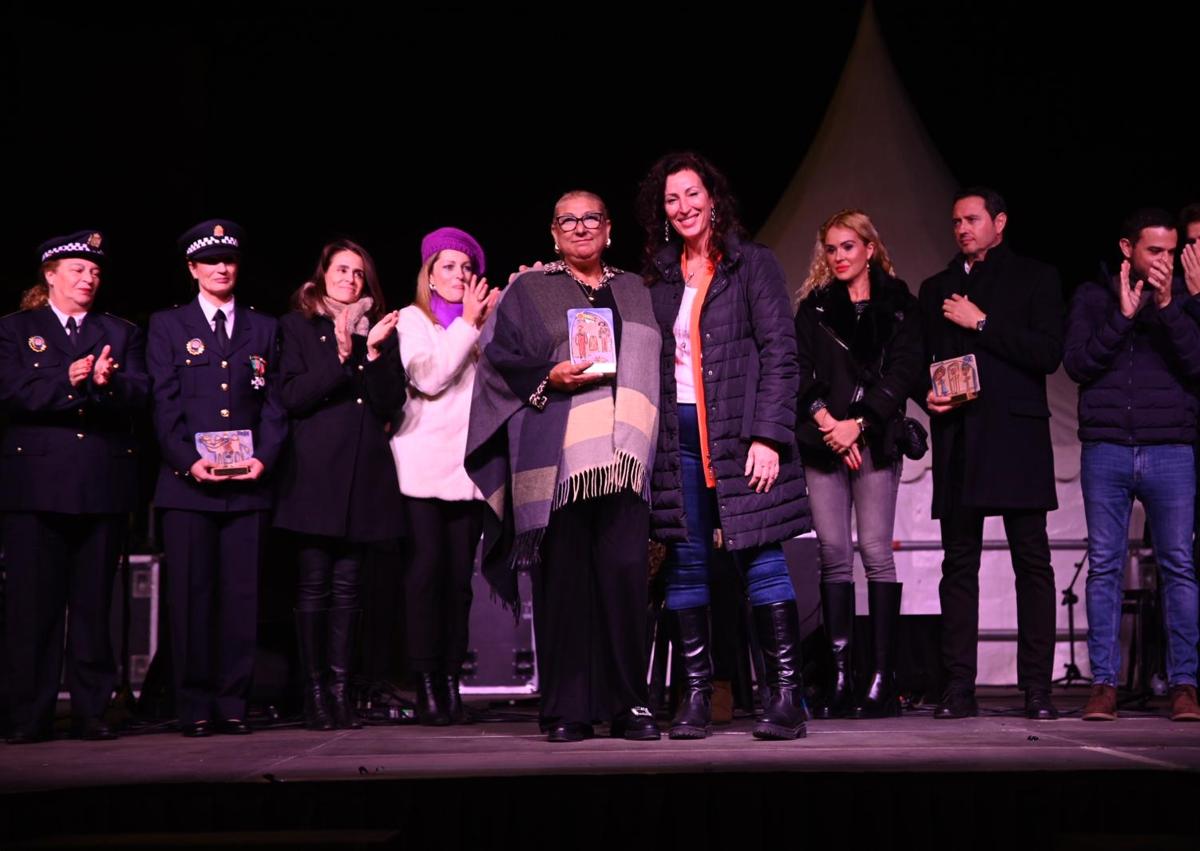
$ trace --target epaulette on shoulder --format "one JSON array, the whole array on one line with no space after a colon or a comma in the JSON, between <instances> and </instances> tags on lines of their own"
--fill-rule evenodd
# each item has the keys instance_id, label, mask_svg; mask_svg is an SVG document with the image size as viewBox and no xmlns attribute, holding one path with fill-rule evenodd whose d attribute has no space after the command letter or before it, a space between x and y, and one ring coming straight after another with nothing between
<instances>
[{"instance_id":1,"label":"epaulette on shoulder","mask_svg":"<svg viewBox=\"0 0 1200 851\"><path fill-rule=\"evenodd\" d=\"M103 315L107 317L118 321L122 323L130 326L137 327L135 323L122 317L116 315L111 313L105 312Z\"/></svg>"}]
</instances>

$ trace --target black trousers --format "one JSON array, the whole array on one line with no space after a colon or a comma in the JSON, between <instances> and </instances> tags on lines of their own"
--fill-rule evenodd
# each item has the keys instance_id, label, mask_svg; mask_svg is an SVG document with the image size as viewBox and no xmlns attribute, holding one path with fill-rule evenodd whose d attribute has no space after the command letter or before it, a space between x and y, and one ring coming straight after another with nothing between
<instances>
[{"instance_id":1,"label":"black trousers","mask_svg":"<svg viewBox=\"0 0 1200 851\"><path fill-rule=\"evenodd\" d=\"M109 629L112 588L126 519L123 515L71 515L47 512L13 512L3 515L7 575L6 610L7 675L11 697L11 714L14 730L45 732L53 720L64 660L64 630L66 643L65 681L71 696L71 716L81 719L102 716L115 686L116 674Z\"/></svg>"},{"instance_id":2,"label":"black trousers","mask_svg":"<svg viewBox=\"0 0 1200 851\"><path fill-rule=\"evenodd\" d=\"M358 608L361 569L365 549L364 545L330 537L305 535L299 537L299 545L297 553L298 567L297 610L304 612L324 611L330 608Z\"/></svg>"},{"instance_id":3,"label":"black trousers","mask_svg":"<svg viewBox=\"0 0 1200 851\"><path fill-rule=\"evenodd\" d=\"M950 686L973 689L977 674L979 578L985 512L979 509L962 507L960 496L963 468L960 457L952 456L950 473L953 480L947 512L940 521L944 553L939 591L942 619L942 655ZM1019 686L1024 689L1048 689L1051 683L1056 635L1056 611L1055 578L1051 562L1044 510L1002 512L1002 516L1016 579L1018 634L1017 669Z\"/></svg>"},{"instance_id":4,"label":"black trousers","mask_svg":"<svg viewBox=\"0 0 1200 851\"><path fill-rule=\"evenodd\" d=\"M162 520L170 609L171 638L178 720L185 723L222 718L246 718L256 645L258 575L262 543L267 521L267 511L220 513L172 509L164 511Z\"/></svg>"},{"instance_id":5,"label":"black trousers","mask_svg":"<svg viewBox=\"0 0 1200 851\"><path fill-rule=\"evenodd\" d=\"M647 703L646 621L649 596L648 583L649 510L647 504L633 492L625 492L569 504L552 513L541 547L541 560L532 570L534 623L543 721L591 722L609 719L620 711Z\"/></svg>"},{"instance_id":6,"label":"black trousers","mask_svg":"<svg viewBox=\"0 0 1200 851\"><path fill-rule=\"evenodd\" d=\"M413 671L458 673L466 657L469 637L469 617L473 597L472 583L475 555L482 531L484 502L476 500L453 501L405 497L404 502L408 532L405 577L406 641L410 667Z\"/></svg>"}]
</instances>

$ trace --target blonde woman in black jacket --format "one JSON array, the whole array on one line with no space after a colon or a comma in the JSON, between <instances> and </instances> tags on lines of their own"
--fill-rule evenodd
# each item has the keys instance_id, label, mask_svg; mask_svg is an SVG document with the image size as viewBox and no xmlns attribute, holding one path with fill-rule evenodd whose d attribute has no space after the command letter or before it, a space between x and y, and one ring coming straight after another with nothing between
<instances>
[{"instance_id":1,"label":"blonde woman in black jacket","mask_svg":"<svg viewBox=\"0 0 1200 851\"><path fill-rule=\"evenodd\" d=\"M821 561L823 622L833 655L834 675L815 717L876 717L900 712L894 682L893 651L901 597L892 551L895 507L904 450L907 446L904 418L907 398L922 386L923 354L919 305L905 283L894 277L891 259L870 218L860 210L840 210L819 229L810 273L802 287L795 320L800 376L797 436L804 464ZM854 615L852 509L857 520L858 546L866 568L874 650L874 673L861 701L856 702L850 665Z\"/></svg>"}]
</instances>

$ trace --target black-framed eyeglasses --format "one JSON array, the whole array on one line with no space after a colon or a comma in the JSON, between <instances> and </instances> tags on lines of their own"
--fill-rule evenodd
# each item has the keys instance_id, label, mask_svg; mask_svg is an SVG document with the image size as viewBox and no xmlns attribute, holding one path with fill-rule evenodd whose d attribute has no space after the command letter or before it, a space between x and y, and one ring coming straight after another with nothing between
<instances>
[{"instance_id":1,"label":"black-framed eyeglasses","mask_svg":"<svg viewBox=\"0 0 1200 851\"><path fill-rule=\"evenodd\" d=\"M580 217L572 215L565 215L556 217L554 221L560 230L568 233L574 231L581 221L585 229L590 230L597 230L603 223L605 218L603 214L598 212L589 212Z\"/></svg>"}]
</instances>

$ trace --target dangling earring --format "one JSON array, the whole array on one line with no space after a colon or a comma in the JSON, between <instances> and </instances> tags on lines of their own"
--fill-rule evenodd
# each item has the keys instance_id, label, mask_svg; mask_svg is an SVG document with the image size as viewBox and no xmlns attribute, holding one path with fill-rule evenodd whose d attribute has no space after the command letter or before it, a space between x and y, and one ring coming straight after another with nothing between
<instances>
[{"instance_id":1,"label":"dangling earring","mask_svg":"<svg viewBox=\"0 0 1200 851\"><path fill-rule=\"evenodd\" d=\"M670 226L668 220L664 219L664 242L669 242L670 232Z\"/></svg>"},{"instance_id":2,"label":"dangling earring","mask_svg":"<svg viewBox=\"0 0 1200 851\"><path fill-rule=\"evenodd\" d=\"M715 210L715 206L710 208L710 219L712 227L714 228L716 227L717 219Z\"/></svg>"},{"instance_id":3,"label":"dangling earring","mask_svg":"<svg viewBox=\"0 0 1200 851\"><path fill-rule=\"evenodd\" d=\"M436 287L432 279L429 283L429 288L431 292L436 292Z\"/></svg>"},{"instance_id":4,"label":"dangling earring","mask_svg":"<svg viewBox=\"0 0 1200 851\"><path fill-rule=\"evenodd\" d=\"M606 247L611 247L612 241L610 236L606 241Z\"/></svg>"},{"instance_id":5,"label":"dangling earring","mask_svg":"<svg viewBox=\"0 0 1200 851\"><path fill-rule=\"evenodd\" d=\"M556 254L560 254L561 252L559 244L555 240L554 246L554 250Z\"/></svg>"}]
</instances>

